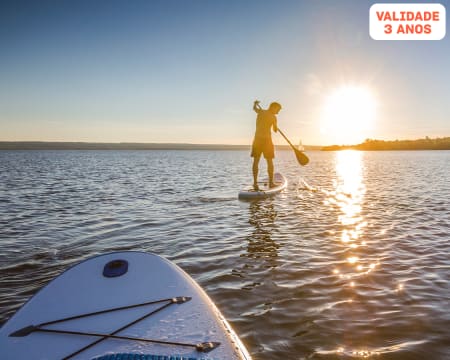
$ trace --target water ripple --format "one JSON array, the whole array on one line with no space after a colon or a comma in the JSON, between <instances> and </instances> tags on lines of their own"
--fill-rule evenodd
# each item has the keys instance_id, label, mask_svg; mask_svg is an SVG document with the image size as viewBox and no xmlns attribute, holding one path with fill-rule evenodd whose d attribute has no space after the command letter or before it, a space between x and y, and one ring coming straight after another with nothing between
<instances>
[{"instance_id":1,"label":"water ripple","mask_svg":"<svg viewBox=\"0 0 450 360\"><path fill-rule=\"evenodd\" d=\"M424 359L450 359L449 327L450 267L448 235L450 228L450 152L372 152L310 153L311 164L300 169L291 152L278 152L276 167L290 179L288 189L277 197L257 202L239 202L236 191L251 180L251 160L245 151L58 151L16 152L0 151L0 272L0 322L4 321L37 290L66 268L90 256L111 251L136 250L156 252L173 260L194 277L207 291L239 333L255 359ZM262 162L262 177L267 170Z\"/></svg>"}]
</instances>

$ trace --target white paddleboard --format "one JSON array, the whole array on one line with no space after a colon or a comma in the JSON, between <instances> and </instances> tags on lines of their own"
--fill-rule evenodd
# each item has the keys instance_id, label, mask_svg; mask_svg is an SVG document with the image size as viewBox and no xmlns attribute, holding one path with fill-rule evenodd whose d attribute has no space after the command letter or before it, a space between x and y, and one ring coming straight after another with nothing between
<instances>
[{"instance_id":1,"label":"white paddleboard","mask_svg":"<svg viewBox=\"0 0 450 360\"><path fill-rule=\"evenodd\" d=\"M210 299L194 280L176 265L157 255L140 252L118 252L91 258L69 269L53 280L33 297L0 328L0 358L5 359L87 359L110 360L128 359L165 360L225 359L250 360L250 356L238 337Z\"/></svg>"},{"instance_id":2,"label":"white paddleboard","mask_svg":"<svg viewBox=\"0 0 450 360\"><path fill-rule=\"evenodd\" d=\"M240 191L238 195L239 199L247 200L258 199L263 198L275 195L283 190L287 187L287 180L283 175L279 173L274 173L274 181L277 186L270 188L268 182L269 181L258 183L259 190L255 190L252 186L248 186L244 189Z\"/></svg>"}]
</instances>

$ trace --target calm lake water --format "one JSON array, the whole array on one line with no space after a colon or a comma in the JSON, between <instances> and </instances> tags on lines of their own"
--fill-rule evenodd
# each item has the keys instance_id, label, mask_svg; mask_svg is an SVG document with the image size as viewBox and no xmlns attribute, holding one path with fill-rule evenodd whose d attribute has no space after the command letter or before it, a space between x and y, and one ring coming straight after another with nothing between
<instances>
[{"instance_id":1,"label":"calm lake water","mask_svg":"<svg viewBox=\"0 0 450 360\"><path fill-rule=\"evenodd\" d=\"M4 322L36 291L69 266L97 254L120 250L137 250L154 252L173 260L200 283L232 324L255 359L450 359L450 151L374 152L310 152L311 163L301 169L291 151L277 152L276 168L288 178L289 187L277 197L257 202L242 202L237 199L238 190L251 181L251 160L247 151L0 151L0 322Z\"/></svg>"}]
</instances>

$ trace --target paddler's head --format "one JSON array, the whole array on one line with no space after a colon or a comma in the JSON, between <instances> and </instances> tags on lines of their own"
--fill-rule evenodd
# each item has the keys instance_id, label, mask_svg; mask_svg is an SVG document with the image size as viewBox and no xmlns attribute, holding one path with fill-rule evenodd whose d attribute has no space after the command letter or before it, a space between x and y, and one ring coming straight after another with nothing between
<instances>
[{"instance_id":1,"label":"paddler's head","mask_svg":"<svg viewBox=\"0 0 450 360\"><path fill-rule=\"evenodd\" d=\"M282 107L281 106L278 102L272 102L269 107L269 111L273 113L274 114L278 114Z\"/></svg>"}]
</instances>

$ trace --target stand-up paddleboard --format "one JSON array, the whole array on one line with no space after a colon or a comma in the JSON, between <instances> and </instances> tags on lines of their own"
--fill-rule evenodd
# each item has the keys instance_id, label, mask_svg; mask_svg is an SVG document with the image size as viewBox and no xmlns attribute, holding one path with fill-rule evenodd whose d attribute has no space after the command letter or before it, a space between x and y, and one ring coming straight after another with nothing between
<instances>
[{"instance_id":1,"label":"stand-up paddleboard","mask_svg":"<svg viewBox=\"0 0 450 360\"><path fill-rule=\"evenodd\" d=\"M284 190L287 186L287 180L283 175L279 173L274 173L274 181L277 186L270 188L268 182L269 181L258 183L259 190L255 190L252 186L248 186L243 190L239 191L239 199L248 200L264 198L270 196L274 195Z\"/></svg>"},{"instance_id":2,"label":"stand-up paddleboard","mask_svg":"<svg viewBox=\"0 0 450 360\"><path fill-rule=\"evenodd\" d=\"M85 359L106 360L131 359L160 360L230 359L251 360L249 354L228 323L204 291L181 269L169 261L157 255L139 252L118 252L91 258L69 269L53 280L26 303L0 330L0 354L2 359Z\"/></svg>"}]
</instances>

